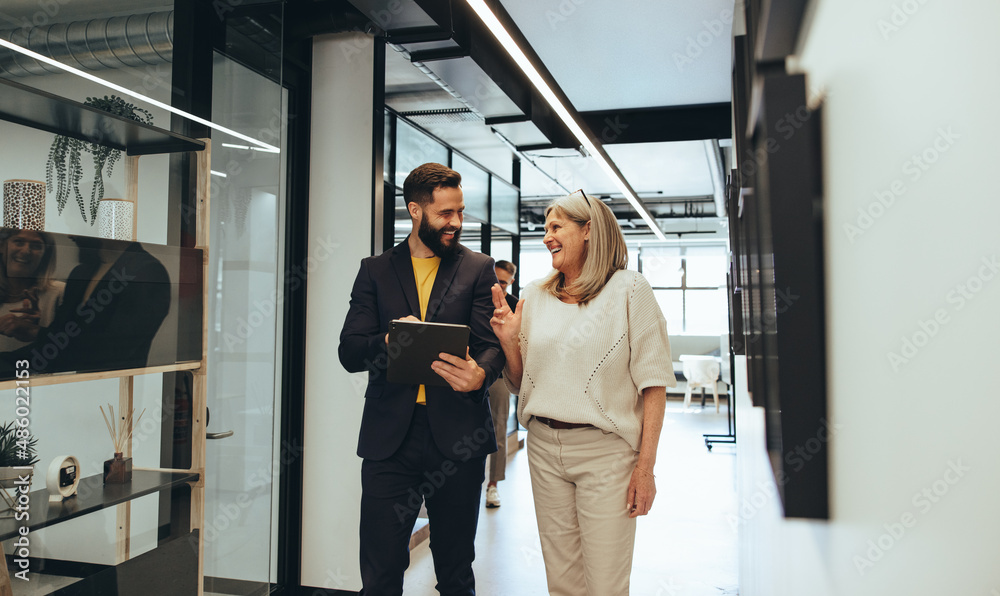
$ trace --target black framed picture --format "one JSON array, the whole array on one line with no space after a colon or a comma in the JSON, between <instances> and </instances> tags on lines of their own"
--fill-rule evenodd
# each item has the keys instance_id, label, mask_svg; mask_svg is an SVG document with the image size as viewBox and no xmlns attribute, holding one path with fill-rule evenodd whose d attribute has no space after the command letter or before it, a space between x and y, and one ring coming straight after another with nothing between
<instances>
[{"instance_id":1,"label":"black framed picture","mask_svg":"<svg viewBox=\"0 0 1000 596\"><path fill-rule=\"evenodd\" d=\"M823 297L821 111L808 105L805 76L774 73L754 80L756 104L752 122L747 119L738 173L740 192L737 214L729 216L736 235L734 255L740 270L735 277L742 303L749 390L755 405L765 408L766 443L786 517L828 518L828 424L826 411L825 320Z\"/></svg>"}]
</instances>

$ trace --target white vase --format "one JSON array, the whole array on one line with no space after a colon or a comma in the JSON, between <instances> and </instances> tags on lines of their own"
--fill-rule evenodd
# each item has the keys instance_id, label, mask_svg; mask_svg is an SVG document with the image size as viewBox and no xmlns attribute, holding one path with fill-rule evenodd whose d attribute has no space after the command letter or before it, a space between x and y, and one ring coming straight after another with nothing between
<instances>
[{"instance_id":1,"label":"white vase","mask_svg":"<svg viewBox=\"0 0 1000 596\"><path fill-rule=\"evenodd\" d=\"M44 231L45 209L45 183L32 180L13 179L4 181L3 186L4 202L3 223L4 227L22 229Z\"/></svg>"},{"instance_id":2,"label":"white vase","mask_svg":"<svg viewBox=\"0 0 1000 596\"><path fill-rule=\"evenodd\" d=\"M135 202L127 199L109 198L101 198L98 204L98 218L99 234L101 238L135 241L134 232Z\"/></svg>"}]
</instances>

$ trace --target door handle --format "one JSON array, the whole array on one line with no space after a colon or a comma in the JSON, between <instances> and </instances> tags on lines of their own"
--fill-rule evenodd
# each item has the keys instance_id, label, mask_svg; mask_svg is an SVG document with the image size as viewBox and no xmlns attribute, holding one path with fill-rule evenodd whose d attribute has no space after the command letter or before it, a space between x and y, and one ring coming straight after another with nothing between
<instances>
[{"instance_id":1,"label":"door handle","mask_svg":"<svg viewBox=\"0 0 1000 596\"><path fill-rule=\"evenodd\" d=\"M228 431L218 432L219 433L206 432L206 439L211 440L215 440L222 439L230 437L234 435L234 431L229 429ZM210 410L206 405L206 428L210 422Z\"/></svg>"}]
</instances>

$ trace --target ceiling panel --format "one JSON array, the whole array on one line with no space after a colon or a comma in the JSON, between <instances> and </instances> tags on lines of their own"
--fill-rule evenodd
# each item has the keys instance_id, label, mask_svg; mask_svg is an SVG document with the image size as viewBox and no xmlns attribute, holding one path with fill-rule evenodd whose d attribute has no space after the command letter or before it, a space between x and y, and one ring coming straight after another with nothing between
<instances>
[{"instance_id":1,"label":"ceiling panel","mask_svg":"<svg viewBox=\"0 0 1000 596\"><path fill-rule=\"evenodd\" d=\"M508 140L516 146L543 144L548 144L549 140L531 121L525 122L502 124L496 124L492 126Z\"/></svg>"},{"instance_id":2,"label":"ceiling panel","mask_svg":"<svg viewBox=\"0 0 1000 596\"><path fill-rule=\"evenodd\" d=\"M454 89L465 98L467 102L485 117L513 115L522 114L516 106L492 79L469 57L464 58L432 61L425 64L434 74L446 82Z\"/></svg>"},{"instance_id":3,"label":"ceiling panel","mask_svg":"<svg viewBox=\"0 0 1000 596\"><path fill-rule=\"evenodd\" d=\"M713 195L714 191L709 164L705 151L705 144L699 140L678 142L606 145L605 149L634 189L641 196L659 191L664 197L684 197Z\"/></svg>"},{"instance_id":4,"label":"ceiling panel","mask_svg":"<svg viewBox=\"0 0 1000 596\"><path fill-rule=\"evenodd\" d=\"M631 0L502 0L503 5L577 110L583 111L687 105L730 101L731 34L734 0L701 0L694 2Z\"/></svg>"},{"instance_id":5,"label":"ceiling panel","mask_svg":"<svg viewBox=\"0 0 1000 596\"><path fill-rule=\"evenodd\" d=\"M385 63L385 83L386 105L400 112L465 108L464 104L446 91L416 67L400 52L387 49Z\"/></svg>"},{"instance_id":6,"label":"ceiling panel","mask_svg":"<svg viewBox=\"0 0 1000 596\"><path fill-rule=\"evenodd\" d=\"M619 193L618 189L599 166L591 159L571 150L553 149L526 153L538 167L537 169L529 164L522 164L522 196L553 196L565 194L565 191L544 175L537 171L541 169L571 192L583 188L590 195L607 195Z\"/></svg>"},{"instance_id":7,"label":"ceiling panel","mask_svg":"<svg viewBox=\"0 0 1000 596\"><path fill-rule=\"evenodd\" d=\"M349 0L358 10L384 30L392 30L425 27L436 27L437 25L428 15L413 2L402 2L398 0Z\"/></svg>"}]
</instances>

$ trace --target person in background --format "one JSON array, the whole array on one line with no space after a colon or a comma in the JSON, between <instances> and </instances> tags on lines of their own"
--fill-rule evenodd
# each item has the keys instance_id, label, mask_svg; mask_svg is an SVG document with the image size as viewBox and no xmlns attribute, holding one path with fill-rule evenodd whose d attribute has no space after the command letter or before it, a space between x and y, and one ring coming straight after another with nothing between
<instances>
[{"instance_id":1,"label":"person in background","mask_svg":"<svg viewBox=\"0 0 1000 596\"><path fill-rule=\"evenodd\" d=\"M490 387L489 394L490 407L497 441L498 450L490 456L489 477L486 494L486 508L498 508L501 504L497 483L505 478L505 471L507 455L507 422L509 414L510 393L505 382L500 378ZM517 269L513 263L505 260L498 260L495 265L495 270L500 288L504 291L507 303L512 310L516 308L517 300L509 293L509 289L513 282Z\"/></svg>"},{"instance_id":2,"label":"person in background","mask_svg":"<svg viewBox=\"0 0 1000 596\"><path fill-rule=\"evenodd\" d=\"M439 593L446 596L474 596L475 541L487 455L497 449L486 393L503 369L504 357L489 322L492 311L491 288L496 282L493 259L459 244L465 208L459 173L440 164L428 163L415 168L404 181L403 194L413 227L407 239L383 254L363 259L351 293L350 306L340 337L339 359L348 372L369 372L357 454L363 458L360 535L360 562L364 596L401 596L404 573L409 564L409 539L422 502L426 504L429 520L430 542ZM465 359L442 353L430 367L447 382L448 387L393 383L386 381L389 323L398 319L469 325L469 347Z\"/></svg>"},{"instance_id":3,"label":"person in background","mask_svg":"<svg viewBox=\"0 0 1000 596\"><path fill-rule=\"evenodd\" d=\"M536 516L550 595L572 596L617 596L628 595L637 517L648 514L656 493L654 470L665 405L665 387L675 385L665 320L650 286L641 274L627 270L627 248L612 211L602 202L579 191L554 201L546 210L544 243L551 255L554 272L527 287L515 309L510 309L498 284L492 289L495 309L491 323L508 360L503 374L512 391L519 394L518 419L528 430L528 457Z\"/></svg>"}]
</instances>

